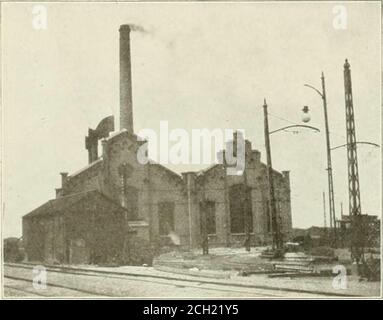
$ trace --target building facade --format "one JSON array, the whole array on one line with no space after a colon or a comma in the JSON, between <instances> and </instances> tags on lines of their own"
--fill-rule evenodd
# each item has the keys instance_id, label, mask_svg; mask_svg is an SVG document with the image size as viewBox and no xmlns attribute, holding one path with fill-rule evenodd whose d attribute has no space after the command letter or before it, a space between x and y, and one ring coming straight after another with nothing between
<instances>
[{"instance_id":1,"label":"building facade","mask_svg":"<svg viewBox=\"0 0 383 320\"><path fill-rule=\"evenodd\" d=\"M91 224L87 218L81 221L86 227L83 236L80 231L73 233L62 230L58 233L64 237L60 242L62 256L59 260L75 263L75 259L69 259L72 248L71 243L82 243L88 256L95 255L91 237L85 232L97 228L97 232L108 232L113 229L116 235L113 239L119 244L112 247L117 251L124 250L125 234L154 243L166 245L171 243L187 247L197 247L201 245L202 227L206 227L210 245L219 246L243 245L245 238L246 224L249 224L251 245L269 244L271 240L271 219L269 207L269 191L266 165L261 162L261 153L253 148L248 140L244 141L245 169L243 175L228 175L226 160L221 164L216 164L202 171L178 174L161 165L152 161L142 164L137 155L148 143L135 134L133 128L133 110L131 86L130 45L130 27L124 24L120 29L120 131L114 132L114 116L103 119L95 130L90 129L84 143L88 152L88 166L73 174L61 173L62 186L56 190L56 199L48 202L52 205L56 201L63 203L77 195L91 193L98 201L99 206L95 209L91 198L85 196L76 206L82 205L98 212L98 216L103 217L115 212L110 219L100 219L106 224L104 229L98 224ZM23 217L23 238L26 243L28 259L45 260L52 257L52 250L42 249L54 227L54 222L46 222L48 217L56 217L56 226L72 231L74 220L68 219L66 223L57 222L65 216L68 209L57 210L54 206L45 206L44 210L37 209ZM279 172L273 171L278 215L282 234L285 239L289 238L292 227L290 195L290 180L288 171ZM35 224L43 226L39 233L47 236L34 237ZM98 253L99 260L111 260L111 255ZM236 133L230 143L238 143L242 136ZM34 255L32 247L40 247L38 257ZM227 151L234 149L227 146L222 152L224 160ZM91 210L80 211L83 216L91 215ZM93 256L84 262L95 261ZM98 150L99 141L101 141L102 150ZM109 246L111 242L105 242L104 246ZM111 220L116 218L117 224Z\"/></svg>"}]
</instances>

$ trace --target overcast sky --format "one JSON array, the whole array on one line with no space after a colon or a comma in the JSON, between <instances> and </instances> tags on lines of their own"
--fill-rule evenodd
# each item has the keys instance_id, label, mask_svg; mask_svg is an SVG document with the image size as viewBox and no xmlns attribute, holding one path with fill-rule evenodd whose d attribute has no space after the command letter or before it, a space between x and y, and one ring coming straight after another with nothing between
<instances>
[{"instance_id":1,"label":"overcast sky","mask_svg":"<svg viewBox=\"0 0 383 320\"><path fill-rule=\"evenodd\" d=\"M264 97L269 102L270 130L294 123L301 123L302 105L310 106L312 119L309 124L321 128L321 133L302 131L298 134L281 132L271 136L273 163L276 170L291 170L291 191L293 227L306 227L323 224L322 192L327 190L326 155L322 103L318 94L302 85L307 82L320 88L320 73L325 71L332 146L346 143L343 73L344 58L348 58L351 65L357 140L380 143L380 6L376 3L344 3L347 13L347 29L336 29L333 25L333 3L134 3L104 4L66 3L46 4L48 17L46 30L34 30L32 23L34 3L2 3L2 24L4 151L5 166L3 231L5 236L21 236L21 216L55 196L54 188L60 187L60 171L72 173L88 164L84 141L88 127L94 128L103 117L113 114L118 117L119 97L118 29L120 24L136 23L149 32L132 34L132 61L134 117L135 130L150 128L158 131L160 120L168 120L170 128L196 129L201 128L244 128L246 136L261 153L265 162L262 106ZM358 150L362 213L380 214L381 200L380 149L362 145ZM347 166L346 151L344 147L333 152L335 202L338 216L343 201L344 213L348 213ZM200 169L201 166L169 166L177 172Z\"/></svg>"}]
</instances>

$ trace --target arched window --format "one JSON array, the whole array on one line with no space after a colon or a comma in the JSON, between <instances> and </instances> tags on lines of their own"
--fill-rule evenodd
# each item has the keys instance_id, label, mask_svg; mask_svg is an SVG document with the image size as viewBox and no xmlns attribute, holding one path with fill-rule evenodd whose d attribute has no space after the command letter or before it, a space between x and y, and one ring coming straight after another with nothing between
<instances>
[{"instance_id":1,"label":"arched window","mask_svg":"<svg viewBox=\"0 0 383 320\"><path fill-rule=\"evenodd\" d=\"M251 206L251 195L248 189L248 197L246 197L246 188L244 184L238 184L230 187L229 190L230 214L231 228L231 233L244 233L245 231L246 215L245 217L246 203L247 198L247 219L249 226L250 233L253 231L253 220Z\"/></svg>"}]
</instances>

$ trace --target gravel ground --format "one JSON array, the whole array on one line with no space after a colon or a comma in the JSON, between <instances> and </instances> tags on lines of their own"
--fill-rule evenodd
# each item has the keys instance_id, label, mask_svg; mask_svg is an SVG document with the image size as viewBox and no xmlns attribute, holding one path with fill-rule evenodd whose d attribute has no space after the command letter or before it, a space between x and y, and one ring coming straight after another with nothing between
<instances>
[{"instance_id":1,"label":"gravel ground","mask_svg":"<svg viewBox=\"0 0 383 320\"><path fill-rule=\"evenodd\" d=\"M106 276L97 274L87 275L75 275L48 271L47 278L48 283L47 290L35 290L32 284L33 273L31 269L20 269L5 267L5 275L29 279L29 281L22 281L6 278L4 292L6 297L18 297L22 296L29 297L43 296L48 297L127 297L152 297L159 298L163 297L176 298L248 298L277 297L304 298L325 297L314 292L323 291L330 293L364 296L379 296L379 283L358 282L351 278L348 282L348 290L336 290L332 288L332 278L311 278L297 279L279 278L271 279L264 275L259 275L243 277L232 275L231 279L208 279L201 277L182 275L158 271L150 267L133 267L101 268L113 272L132 273L177 278L177 280L159 279L114 275ZM283 288L314 291L312 293L294 292L286 292ZM240 288L234 284L261 286L261 288ZM277 288L272 290L267 289L262 286ZM217 284L206 283L212 281ZM225 286L219 285L219 283L225 284Z\"/></svg>"},{"instance_id":2,"label":"gravel ground","mask_svg":"<svg viewBox=\"0 0 383 320\"><path fill-rule=\"evenodd\" d=\"M264 248L252 248L252 252L247 252L242 248L211 248L208 256L202 256L199 249L191 253L175 252L164 255L165 260L177 262L175 267L168 267L166 272L152 267L128 266L116 267L76 266L89 270L98 270L110 272L128 274L123 276L114 274L113 276L95 275L75 275L53 272L48 272L48 283L58 284L59 287L50 287L42 293L35 290L30 282L17 281L5 278L5 295L11 297L43 295L53 297L105 296L122 297L150 297L197 298L203 297L226 298L235 298L278 297L311 298L320 296L327 297L321 293L367 297L380 297L381 282L360 282L356 276L347 276L347 287L343 289L336 289L333 285L334 277L276 278L270 278L264 274L245 276L240 276L238 270L228 270L228 266L254 266L262 269L265 260L258 257ZM5 274L28 279L32 279L32 271L28 269L18 269L5 267ZM171 280L135 277L133 274L175 278ZM240 288L235 285L256 286L259 288ZM209 284L205 282L214 282L218 284ZM302 290L311 292L298 292ZM264 287L272 287L271 290ZM221 283L227 286L218 285Z\"/></svg>"},{"instance_id":3,"label":"gravel ground","mask_svg":"<svg viewBox=\"0 0 383 320\"><path fill-rule=\"evenodd\" d=\"M359 281L358 276L346 276L346 282L347 284L345 289L341 289L333 286L334 277L315 277L293 278L270 278L264 274L251 275L246 277L240 276L238 271L232 270L230 280L228 281L235 283L277 287L282 288L302 290L307 290L317 292L326 292L334 294L339 294L352 295L364 297L379 297L381 294L381 282L373 282ZM198 267L203 274L204 269L209 270L227 270L228 267L233 266L245 269L250 266L254 270L268 269L268 262L260 258L260 253L266 248L252 248L251 252L247 252L242 248L213 248L209 250L209 256L201 256L201 250L195 250L190 253L171 252L165 255L160 259L176 262L174 265L178 265L179 268L189 268ZM173 268L176 273L178 268ZM340 264L335 262L333 266Z\"/></svg>"}]
</instances>

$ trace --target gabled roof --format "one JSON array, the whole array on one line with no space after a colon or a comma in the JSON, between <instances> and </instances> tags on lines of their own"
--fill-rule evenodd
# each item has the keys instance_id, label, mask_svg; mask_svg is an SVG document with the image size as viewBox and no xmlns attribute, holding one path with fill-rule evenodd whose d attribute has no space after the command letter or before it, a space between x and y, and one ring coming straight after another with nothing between
<instances>
[{"instance_id":1,"label":"gabled roof","mask_svg":"<svg viewBox=\"0 0 383 320\"><path fill-rule=\"evenodd\" d=\"M111 203L116 206L120 207L123 211L125 209L115 202L107 197L97 190L93 190L91 191L87 191L66 196L51 200L48 201L39 207L35 209L29 213L23 216L23 218L31 218L33 217L47 215L63 211L64 210L92 195L100 198Z\"/></svg>"},{"instance_id":2,"label":"gabled roof","mask_svg":"<svg viewBox=\"0 0 383 320\"><path fill-rule=\"evenodd\" d=\"M116 132L112 133L107 137L103 140L109 142L122 136L125 135L133 139L132 141L141 143L145 143L146 141L135 134L129 132L125 129L121 129L123 130ZM92 169L97 170L101 169L101 165L103 162L103 157L101 156L100 158L84 167L73 173L68 176L69 179L75 178L81 174L88 172ZM111 117L109 117L104 119L104 120L109 118Z\"/></svg>"}]
</instances>

